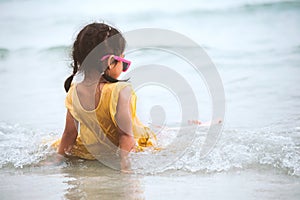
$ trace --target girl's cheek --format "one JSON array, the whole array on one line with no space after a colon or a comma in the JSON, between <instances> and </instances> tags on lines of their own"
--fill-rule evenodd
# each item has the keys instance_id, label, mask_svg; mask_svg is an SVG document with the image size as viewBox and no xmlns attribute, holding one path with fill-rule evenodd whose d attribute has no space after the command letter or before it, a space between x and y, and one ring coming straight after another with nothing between
<instances>
[{"instance_id":1,"label":"girl's cheek","mask_svg":"<svg viewBox=\"0 0 300 200\"><path fill-rule=\"evenodd\" d=\"M123 65L122 61L121 63L120 61L119 72L122 73Z\"/></svg>"}]
</instances>

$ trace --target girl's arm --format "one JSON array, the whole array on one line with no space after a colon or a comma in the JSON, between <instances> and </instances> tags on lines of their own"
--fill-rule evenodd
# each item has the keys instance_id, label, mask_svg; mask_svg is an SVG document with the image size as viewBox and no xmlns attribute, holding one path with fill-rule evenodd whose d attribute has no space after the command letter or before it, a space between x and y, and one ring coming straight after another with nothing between
<instances>
[{"instance_id":1,"label":"girl's arm","mask_svg":"<svg viewBox=\"0 0 300 200\"><path fill-rule=\"evenodd\" d=\"M67 111L66 118L66 122L65 127L61 140L58 150L58 154L63 155L65 156L72 148L72 147L76 140L78 133L77 128L78 130L78 123L73 117L69 111Z\"/></svg>"},{"instance_id":2,"label":"girl's arm","mask_svg":"<svg viewBox=\"0 0 300 200\"><path fill-rule=\"evenodd\" d=\"M118 127L119 139L119 144L121 151L120 150L121 162L121 170L125 171L130 169L130 164L127 158L128 157L128 153L134 148L135 142L133 135L132 127L131 110L130 102L131 98L131 89L130 87L126 87L120 91L117 108L116 119Z\"/></svg>"},{"instance_id":3,"label":"girl's arm","mask_svg":"<svg viewBox=\"0 0 300 200\"><path fill-rule=\"evenodd\" d=\"M46 161L42 162L42 165L47 166L51 166L55 165L55 166L60 164L64 161L66 153L70 151L72 148L72 147L76 140L77 136L77 129L78 125L77 121L74 120L72 116L68 110L66 117L66 122L65 129L62 136L58 150L56 154L50 157L48 157Z\"/></svg>"}]
</instances>

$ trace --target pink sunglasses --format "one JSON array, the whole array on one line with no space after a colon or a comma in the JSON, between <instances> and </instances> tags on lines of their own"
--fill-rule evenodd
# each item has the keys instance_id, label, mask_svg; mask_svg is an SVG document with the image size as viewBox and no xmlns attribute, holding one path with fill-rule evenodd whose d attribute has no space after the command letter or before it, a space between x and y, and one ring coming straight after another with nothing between
<instances>
[{"instance_id":1,"label":"pink sunglasses","mask_svg":"<svg viewBox=\"0 0 300 200\"><path fill-rule=\"evenodd\" d=\"M122 71L125 72L127 71L131 63L132 62L121 57L113 55L112 55L106 55L102 57L101 60L102 61L110 57L111 56L115 59L115 60L120 61L123 63L123 67Z\"/></svg>"}]
</instances>

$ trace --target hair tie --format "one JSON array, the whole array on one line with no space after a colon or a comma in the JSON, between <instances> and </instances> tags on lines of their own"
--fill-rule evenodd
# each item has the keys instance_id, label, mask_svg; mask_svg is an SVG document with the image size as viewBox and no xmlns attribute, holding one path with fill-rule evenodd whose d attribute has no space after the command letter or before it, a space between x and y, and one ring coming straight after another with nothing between
<instances>
[{"instance_id":1,"label":"hair tie","mask_svg":"<svg viewBox=\"0 0 300 200\"><path fill-rule=\"evenodd\" d=\"M108 26L107 37L110 35L111 28L112 27Z\"/></svg>"}]
</instances>

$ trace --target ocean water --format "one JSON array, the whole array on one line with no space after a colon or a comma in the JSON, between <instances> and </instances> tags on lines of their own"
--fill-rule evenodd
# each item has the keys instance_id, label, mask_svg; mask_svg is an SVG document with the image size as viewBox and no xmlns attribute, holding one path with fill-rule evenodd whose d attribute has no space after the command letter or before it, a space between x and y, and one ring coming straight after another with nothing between
<instances>
[{"instance_id":1,"label":"ocean water","mask_svg":"<svg viewBox=\"0 0 300 200\"><path fill-rule=\"evenodd\" d=\"M104 1L50 1L6 1L0 1L0 138L1 199L99 199L198 199L202 198L213 199L226 198L237 199L299 199L300 177L300 61L300 1L264 0L186 1L182 2L166 1L149 2L144 0L131 2L117 1L112 4ZM70 73L70 48L76 34L84 24L103 20L117 26L124 32L142 28L157 28L173 30L190 38L201 46L215 64L223 83L226 99L226 116L222 133L215 147L205 158L201 158L199 150L203 142L200 127L194 141L180 158L163 170L153 174L121 174L102 165L98 162L89 162L81 160L68 160L63 165L54 167L43 167L38 164L52 155L51 143L61 136L64 126L65 115L63 82ZM132 69L142 64L164 64L180 71L183 77L188 78L198 98L200 114L199 120L206 121L210 119L212 111L210 97L203 81L193 75L176 56L153 50L142 50L127 57L133 61ZM167 127L177 126L180 121L180 110L173 95L158 87L146 88L142 91L137 91L138 99L138 116L147 124L151 118L150 108L157 104L165 106ZM172 131L165 131L165 135L171 135Z\"/></svg>"}]
</instances>

